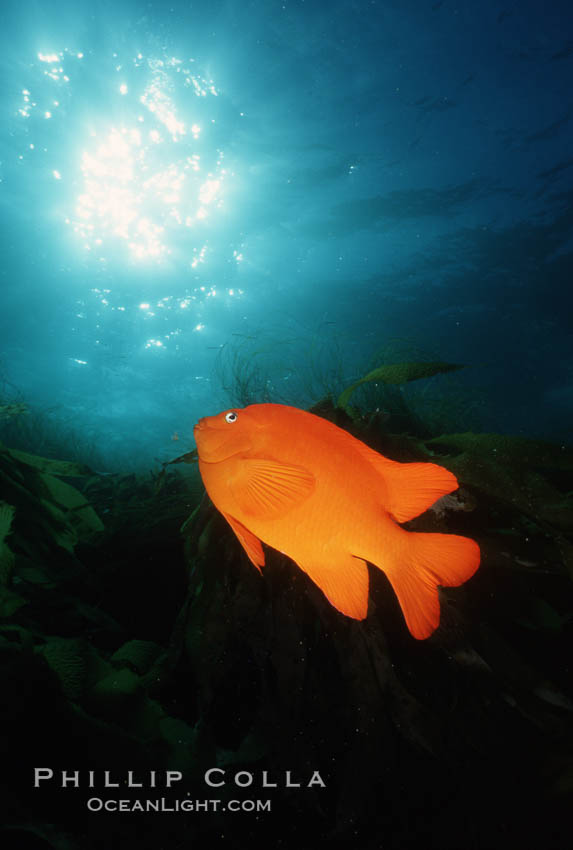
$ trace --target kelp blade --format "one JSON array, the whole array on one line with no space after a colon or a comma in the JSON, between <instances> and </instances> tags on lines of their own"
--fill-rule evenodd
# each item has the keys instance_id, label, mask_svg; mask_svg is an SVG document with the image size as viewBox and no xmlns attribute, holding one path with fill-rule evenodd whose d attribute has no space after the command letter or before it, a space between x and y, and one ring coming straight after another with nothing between
<instances>
[{"instance_id":1,"label":"kelp blade","mask_svg":"<svg viewBox=\"0 0 573 850\"><path fill-rule=\"evenodd\" d=\"M387 364L376 368L348 387L341 393L337 401L337 407L346 409L351 396L357 387L368 382L378 382L391 385L398 385L423 378L427 378L440 373L444 373L461 369L463 365L444 362L406 362L398 364Z\"/></svg>"}]
</instances>

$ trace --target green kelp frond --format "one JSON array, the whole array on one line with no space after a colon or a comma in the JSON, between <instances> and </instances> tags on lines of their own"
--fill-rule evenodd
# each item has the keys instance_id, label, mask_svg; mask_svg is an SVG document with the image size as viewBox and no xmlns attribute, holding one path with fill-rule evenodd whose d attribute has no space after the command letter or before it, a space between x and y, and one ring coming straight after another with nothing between
<instances>
[{"instance_id":1,"label":"green kelp frond","mask_svg":"<svg viewBox=\"0 0 573 850\"><path fill-rule=\"evenodd\" d=\"M45 474L41 476L50 493L51 501L56 503L60 508L65 509L65 517L77 532L80 538L91 533L103 531L104 526L89 502L77 489L51 475Z\"/></svg>"},{"instance_id":2,"label":"green kelp frond","mask_svg":"<svg viewBox=\"0 0 573 850\"><path fill-rule=\"evenodd\" d=\"M524 627L533 631L540 631L561 632L573 619L573 612L568 612L564 614L558 612L555 607L542 597L531 595L526 599L527 604L523 606L525 610L516 617L516 622Z\"/></svg>"},{"instance_id":3,"label":"green kelp frond","mask_svg":"<svg viewBox=\"0 0 573 850\"><path fill-rule=\"evenodd\" d=\"M71 554L77 542L91 540L95 534L103 531L103 525L90 503L81 492L60 478L41 470L50 468L61 475L78 474L81 469L75 464L68 464L64 461L55 461L53 468L50 460L11 450L0 445L0 491L6 502L0 502L0 523L2 530L0 537L0 578L5 585L9 583L14 562L11 552L5 539L9 531L14 542L14 551L19 552L36 565L44 563L47 552L55 545L63 548Z\"/></svg>"},{"instance_id":4,"label":"green kelp frond","mask_svg":"<svg viewBox=\"0 0 573 850\"><path fill-rule=\"evenodd\" d=\"M165 651L162 646L152 641L136 639L133 639L123 644L110 658L111 663L116 667L127 667L142 676L149 671L156 660Z\"/></svg>"},{"instance_id":5,"label":"green kelp frond","mask_svg":"<svg viewBox=\"0 0 573 850\"><path fill-rule=\"evenodd\" d=\"M114 670L107 676L99 680L94 686L92 690L92 696L103 703L107 704L109 709L113 709L114 703L123 704L132 697L141 692L141 680L139 676L125 666L119 669Z\"/></svg>"},{"instance_id":6,"label":"green kelp frond","mask_svg":"<svg viewBox=\"0 0 573 850\"><path fill-rule=\"evenodd\" d=\"M573 448L544 441L516 436L491 433L485 433L463 432L439 436L427 441L428 445L447 450L451 454L457 454L469 451L479 453L483 456L503 458L531 467L543 467L548 468L573 469Z\"/></svg>"},{"instance_id":7,"label":"green kelp frond","mask_svg":"<svg viewBox=\"0 0 573 850\"><path fill-rule=\"evenodd\" d=\"M423 378L427 378L437 374L455 371L465 367L463 365L444 362L405 362L397 364L387 364L376 368L348 387L338 396L337 406L344 409L348 409L348 402L355 389L364 383L375 382L391 385L398 385Z\"/></svg>"},{"instance_id":8,"label":"green kelp frond","mask_svg":"<svg viewBox=\"0 0 573 850\"><path fill-rule=\"evenodd\" d=\"M8 545L5 542L6 537L10 534L12 522L15 512L15 508L11 505L5 502L0 502L0 585L8 585L11 577L14 565L14 556Z\"/></svg>"},{"instance_id":9,"label":"green kelp frond","mask_svg":"<svg viewBox=\"0 0 573 850\"><path fill-rule=\"evenodd\" d=\"M29 414L28 404L23 403L0 403L0 420L7 420L17 416Z\"/></svg>"},{"instance_id":10,"label":"green kelp frond","mask_svg":"<svg viewBox=\"0 0 573 850\"><path fill-rule=\"evenodd\" d=\"M10 532L12 522L15 512L14 507L5 502L0 502L0 547Z\"/></svg>"},{"instance_id":11,"label":"green kelp frond","mask_svg":"<svg viewBox=\"0 0 573 850\"><path fill-rule=\"evenodd\" d=\"M555 470L560 472L573 468L573 449L521 437L488 433L480 434L466 432L458 434L445 435L427 440L425 445L432 450L450 455L446 466L462 481L479 489L492 498L506 502L548 530L573 532L573 498L561 489L560 475L554 482Z\"/></svg>"},{"instance_id":12,"label":"green kelp frond","mask_svg":"<svg viewBox=\"0 0 573 850\"><path fill-rule=\"evenodd\" d=\"M14 615L20 608L27 604L27 600L7 587L3 586L0 586L0 620L8 619Z\"/></svg>"},{"instance_id":13,"label":"green kelp frond","mask_svg":"<svg viewBox=\"0 0 573 850\"><path fill-rule=\"evenodd\" d=\"M67 477L82 477L94 475L90 468L83 464L68 461L52 459L13 449L6 449L13 457L22 462L37 469L41 472L49 473L51 475Z\"/></svg>"},{"instance_id":14,"label":"green kelp frond","mask_svg":"<svg viewBox=\"0 0 573 850\"><path fill-rule=\"evenodd\" d=\"M44 657L59 679L64 693L68 699L77 700L82 696L88 677L89 664L90 656L93 652L84 638L78 638L49 637L42 647L36 651Z\"/></svg>"}]
</instances>

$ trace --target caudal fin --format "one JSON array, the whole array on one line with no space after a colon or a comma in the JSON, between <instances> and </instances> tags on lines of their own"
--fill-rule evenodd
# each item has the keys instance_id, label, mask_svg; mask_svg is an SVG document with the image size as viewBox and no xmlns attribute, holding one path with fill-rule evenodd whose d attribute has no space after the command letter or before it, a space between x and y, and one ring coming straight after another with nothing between
<instances>
[{"instance_id":1,"label":"caudal fin","mask_svg":"<svg viewBox=\"0 0 573 850\"><path fill-rule=\"evenodd\" d=\"M480 561L480 549L472 539L456 535L432 533L403 532L402 544L397 550L397 557L393 564L382 567L387 575L399 600L408 628L416 639L428 638L438 626L440 621L440 609L437 586L458 586L470 578L478 568Z\"/></svg>"}]
</instances>

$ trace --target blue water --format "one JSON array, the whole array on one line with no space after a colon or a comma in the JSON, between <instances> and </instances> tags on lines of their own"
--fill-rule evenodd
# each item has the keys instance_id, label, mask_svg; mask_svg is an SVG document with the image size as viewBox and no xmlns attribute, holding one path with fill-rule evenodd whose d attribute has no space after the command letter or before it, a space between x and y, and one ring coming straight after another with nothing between
<instances>
[{"instance_id":1,"label":"blue water","mask_svg":"<svg viewBox=\"0 0 573 850\"><path fill-rule=\"evenodd\" d=\"M198 418L233 404L232 363L252 364L258 394L304 406L358 378L385 352L388 360L430 358L469 365L452 390L480 403L474 427L558 440L570 440L573 413L571 314L573 187L572 130L573 20L569 2L472 2L268 0L153 3L7 2L2 3L0 195L2 246L0 349L4 399L21 399L36 413L88 437L111 466L147 464L192 448L192 425Z\"/></svg>"}]
</instances>

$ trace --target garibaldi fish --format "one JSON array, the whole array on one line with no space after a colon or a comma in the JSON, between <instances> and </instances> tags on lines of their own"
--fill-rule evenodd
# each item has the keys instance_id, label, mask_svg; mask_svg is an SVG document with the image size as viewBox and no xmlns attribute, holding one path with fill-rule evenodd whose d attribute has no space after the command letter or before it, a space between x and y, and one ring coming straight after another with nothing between
<instances>
[{"instance_id":1,"label":"garibaldi fish","mask_svg":"<svg viewBox=\"0 0 573 850\"><path fill-rule=\"evenodd\" d=\"M441 618L437 585L458 586L471 577L480 565L480 549L474 540L454 534L409 532L398 525L421 514L438 499L459 487L454 475L441 466L427 462L402 463L389 460L341 428L314 414L289 406L277 404L256 404L200 419L194 428L201 476L211 500L230 525L253 564L261 571L265 558L261 541L291 558L318 585L332 605L347 616L360 620L368 615L368 562L385 572L397 596L409 630L415 638L426 639L437 627Z\"/></svg>"}]
</instances>

